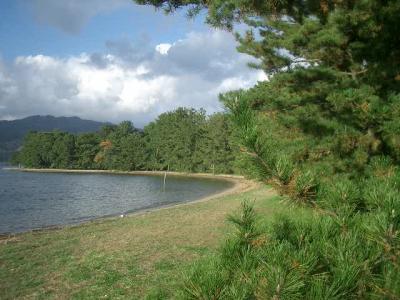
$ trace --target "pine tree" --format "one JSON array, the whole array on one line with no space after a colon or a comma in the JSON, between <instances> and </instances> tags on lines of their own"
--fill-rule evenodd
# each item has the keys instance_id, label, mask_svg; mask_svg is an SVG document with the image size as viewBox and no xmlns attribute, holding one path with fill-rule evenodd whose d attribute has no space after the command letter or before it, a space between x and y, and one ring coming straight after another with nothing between
<instances>
[{"instance_id":1,"label":"pine tree","mask_svg":"<svg viewBox=\"0 0 400 300\"><path fill-rule=\"evenodd\" d=\"M261 1L255 0L168 1L138 0L138 4L150 4L170 12L188 6L190 16L205 8L208 13L207 21L210 25L233 30L238 22L243 22L248 28L245 34L236 34L239 51L253 56L255 60L251 67L262 69L268 74L269 80L258 84L250 90L231 92L221 96L221 100L229 111L242 145L240 150L245 158L245 169L251 171L252 175L268 181L296 202L313 205L317 213L314 219L305 221L285 218L278 219L269 231L269 241L255 257L263 263L253 264L252 270L247 272L246 295L234 294L245 286L235 281L233 275L218 286L218 291L226 291L225 298L245 299L255 297L276 299L400 299L400 199L399 195L400 103L400 2L395 0L308 0L304 1L278 0ZM238 263L233 272L230 266L218 265L218 274L244 274ZM207 274L216 275L211 266L195 276L208 284ZM206 291L201 284L196 291ZM198 297L208 297L206 292Z\"/></svg>"}]
</instances>

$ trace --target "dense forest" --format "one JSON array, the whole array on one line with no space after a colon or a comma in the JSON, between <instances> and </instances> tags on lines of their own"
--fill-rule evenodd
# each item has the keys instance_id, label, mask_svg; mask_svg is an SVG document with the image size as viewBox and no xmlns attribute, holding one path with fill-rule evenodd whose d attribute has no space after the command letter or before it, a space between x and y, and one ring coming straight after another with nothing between
<instances>
[{"instance_id":1,"label":"dense forest","mask_svg":"<svg viewBox=\"0 0 400 300\"><path fill-rule=\"evenodd\" d=\"M231 124L226 115L219 113L209 116L202 110L179 108L174 111L162 114L154 121L141 130L136 129L130 121L125 121L117 125L104 125L99 132L75 134L60 131L42 132L32 131L26 135L22 149L15 154L12 160L14 164L20 164L25 167L32 168L96 169L117 170L165 170L191 172L232 173L235 169L234 148Z\"/></svg>"},{"instance_id":2,"label":"dense forest","mask_svg":"<svg viewBox=\"0 0 400 300\"><path fill-rule=\"evenodd\" d=\"M207 22L212 26L234 31L236 23L244 23L236 37L239 43L238 50L257 59L251 66L265 71L271 79L245 91L233 91L221 96L241 143L241 152L248 155L244 170L253 176L268 182L295 204L313 207L314 214L308 219L281 216L266 230L258 228L251 205L245 204L240 215L230 218L237 228L236 237L229 239L218 255L200 263L185 279L180 295L186 299L400 299L400 33L400 0L266 0L187 0L183 1L135 0L140 4L151 4L170 13L187 6L190 17L207 10Z\"/></svg>"}]
</instances>

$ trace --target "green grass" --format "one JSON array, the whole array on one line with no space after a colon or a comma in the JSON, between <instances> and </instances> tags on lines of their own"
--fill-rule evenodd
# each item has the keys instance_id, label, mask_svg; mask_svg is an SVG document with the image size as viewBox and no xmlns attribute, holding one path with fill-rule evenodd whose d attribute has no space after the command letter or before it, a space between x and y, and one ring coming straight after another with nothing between
<instances>
[{"instance_id":1,"label":"green grass","mask_svg":"<svg viewBox=\"0 0 400 300\"><path fill-rule=\"evenodd\" d=\"M124 298L135 299L162 299L171 297L181 282L182 271L195 260L212 255L232 228L226 221L226 215L237 210L243 200L253 201L256 209L262 217L262 222L266 225L273 216L281 211L290 209L266 186L261 186L247 192L193 204L173 207L139 215L134 215L124 218L107 219L64 229L22 234L8 240L0 241L0 299L32 298L39 299L120 299Z\"/></svg>"}]
</instances>

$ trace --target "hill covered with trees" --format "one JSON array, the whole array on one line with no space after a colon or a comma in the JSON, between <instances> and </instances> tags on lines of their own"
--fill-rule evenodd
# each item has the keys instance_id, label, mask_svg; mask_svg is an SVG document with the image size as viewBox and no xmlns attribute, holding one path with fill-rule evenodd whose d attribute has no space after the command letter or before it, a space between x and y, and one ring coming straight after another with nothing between
<instances>
[{"instance_id":1,"label":"hill covered with trees","mask_svg":"<svg viewBox=\"0 0 400 300\"><path fill-rule=\"evenodd\" d=\"M295 219L282 215L265 231L256 226L254 212L250 205L245 205L241 214L231 219L238 229L236 237L230 239L217 256L201 262L186 278L180 296L185 299L400 299L400 34L400 0L309 0L301 1L215 0L207 1L197 0L179 1L135 0L140 4L148 4L164 9L169 13L187 5L190 15L195 15L204 9L208 12L207 21L210 25L232 30L237 22L245 23L248 30L243 34L236 34L239 51L251 55L259 61L251 66L259 68L269 74L270 80L258 84L250 90L230 92L221 96L240 139L242 153L247 161L243 169L252 176L268 182L294 203L313 207L315 213L308 219Z\"/></svg>"},{"instance_id":2,"label":"hill covered with trees","mask_svg":"<svg viewBox=\"0 0 400 300\"><path fill-rule=\"evenodd\" d=\"M24 136L30 131L46 132L56 130L64 131L72 133L93 132L97 131L107 123L99 122L88 120L84 120L77 117L64 117L42 116L31 116L26 118L11 121L3 120L0 121L0 161L7 161L16 150L21 146Z\"/></svg>"},{"instance_id":3,"label":"hill covered with trees","mask_svg":"<svg viewBox=\"0 0 400 300\"><path fill-rule=\"evenodd\" d=\"M118 125L105 125L98 132L77 134L59 131L47 132L30 132L25 138L22 149L13 156L13 163L33 168L101 169L128 170L163 170L197 172L231 173L235 170L234 161L234 146L232 142L231 124L226 115L220 113L209 116L202 110L179 108L176 110L162 114L154 121L141 130L136 129L131 122L125 121Z\"/></svg>"}]
</instances>

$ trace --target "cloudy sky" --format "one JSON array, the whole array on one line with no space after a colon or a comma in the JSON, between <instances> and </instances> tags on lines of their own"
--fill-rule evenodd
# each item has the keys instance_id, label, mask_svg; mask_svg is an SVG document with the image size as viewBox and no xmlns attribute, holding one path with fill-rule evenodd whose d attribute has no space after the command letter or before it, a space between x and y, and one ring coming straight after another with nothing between
<instances>
[{"instance_id":1,"label":"cloudy sky","mask_svg":"<svg viewBox=\"0 0 400 300\"><path fill-rule=\"evenodd\" d=\"M250 57L236 52L236 43L230 33L211 29L204 25L204 16L189 21L183 11L169 17L150 7L136 6L131 0L1 0L0 5L0 119L13 119L33 115L77 116L88 119L117 122L130 119L138 127L143 126L161 113L180 106L203 107L210 113L221 109L217 94L228 90L251 87L259 80L265 80L265 75L260 71L252 70L247 67Z\"/></svg>"}]
</instances>

